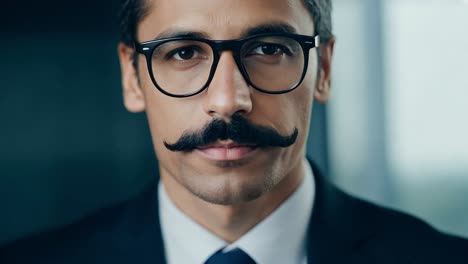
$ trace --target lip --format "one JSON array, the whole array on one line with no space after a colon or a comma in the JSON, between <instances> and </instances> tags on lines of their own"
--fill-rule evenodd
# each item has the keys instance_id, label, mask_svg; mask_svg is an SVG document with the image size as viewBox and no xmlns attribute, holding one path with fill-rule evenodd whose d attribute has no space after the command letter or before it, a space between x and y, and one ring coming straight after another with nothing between
<instances>
[{"instance_id":1,"label":"lip","mask_svg":"<svg viewBox=\"0 0 468 264\"><path fill-rule=\"evenodd\" d=\"M195 150L209 159L219 161L231 161L244 159L248 157L254 153L257 148L255 145L240 144L233 142L221 143L217 142L197 149Z\"/></svg>"}]
</instances>

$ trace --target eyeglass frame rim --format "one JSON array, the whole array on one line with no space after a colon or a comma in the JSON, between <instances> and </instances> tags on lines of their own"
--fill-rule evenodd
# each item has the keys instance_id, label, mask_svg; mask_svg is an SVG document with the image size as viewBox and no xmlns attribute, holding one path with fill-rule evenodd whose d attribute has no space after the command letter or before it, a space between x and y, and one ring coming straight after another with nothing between
<instances>
[{"instance_id":1,"label":"eyeglass frame rim","mask_svg":"<svg viewBox=\"0 0 468 264\"><path fill-rule=\"evenodd\" d=\"M257 34L238 39L224 40L213 40L204 38L180 36L158 39L142 42L134 42L134 49L136 53L144 55L146 60L149 73L151 79L156 88L162 93L168 96L178 98L187 98L198 94L205 90L210 84L216 71L219 61L221 52L227 50L232 51L236 64L243 77L250 86L259 91L268 94L282 94L290 92L296 89L303 81L308 70L309 56L310 49L316 48L320 47L320 35L313 36L282 32L268 33ZM291 38L299 43L303 51L304 59L303 71L298 81L289 89L278 91L269 91L261 88L254 84L250 78L243 64L239 54L243 45L247 42L252 39L263 37L274 37L274 36ZM196 91L189 94L179 95L170 93L161 88L154 76L152 62L151 58L154 51L157 47L165 43L178 40L199 41L210 46L213 52L213 60L208 78L204 85Z\"/></svg>"}]
</instances>

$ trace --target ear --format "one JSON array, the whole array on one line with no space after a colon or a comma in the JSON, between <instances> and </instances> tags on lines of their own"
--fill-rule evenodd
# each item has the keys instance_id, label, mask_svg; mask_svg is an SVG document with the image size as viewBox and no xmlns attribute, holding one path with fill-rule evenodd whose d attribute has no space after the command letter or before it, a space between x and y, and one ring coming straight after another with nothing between
<instances>
[{"instance_id":1,"label":"ear","mask_svg":"<svg viewBox=\"0 0 468 264\"><path fill-rule=\"evenodd\" d=\"M325 103L329 100L331 85L331 66L334 47L335 42L335 38L333 36L328 43L321 45L320 49L321 55L320 68L318 77L317 86L314 93L314 99L321 103Z\"/></svg>"},{"instance_id":2,"label":"ear","mask_svg":"<svg viewBox=\"0 0 468 264\"><path fill-rule=\"evenodd\" d=\"M127 110L134 113L141 112L145 110L145 104L144 95L140 86L140 83L138 79L138 75L133 63L134 57L134 49L128 46L123 43L119 43L118 48L118 53L120 61L122 81L123 90L123 94L124 104Z\"/></svg>"}]
</instances>

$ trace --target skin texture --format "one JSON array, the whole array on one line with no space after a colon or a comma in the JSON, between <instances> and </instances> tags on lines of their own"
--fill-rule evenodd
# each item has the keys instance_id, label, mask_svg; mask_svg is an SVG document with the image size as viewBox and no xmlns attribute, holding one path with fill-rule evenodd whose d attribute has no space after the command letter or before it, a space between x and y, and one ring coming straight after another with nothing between
<instances>
[{"instance_id":1,"label":"skin texture","mask_svg":"<svg viewBox=\"0 0 468 264\"><path fill-rule=\"evenodd\" d=\"M295 190L302 180L305 149L313 101L327 102L330 86L330 65L334 41L321 46L322 56L321 68L318 72L318 57L314 49L310 52L308 73L300 87L290 93L279 95L264 94L248 86L240 73L230 52L223 51L213 80L206 90L195 96L181 99L169 97L159 92L151 82L144 57L140 54L137 73L132 64L133 49L120 43L118 50L121 64L125 108L132 112L146 112L154 146L159 162L161 179L169 196L176 206L198 223L228 242L235 241L272 212ZM138 27L138 42L151 40L169 31L177 30L203 32L209 39L240 39L248 29L257 25L280 22L290 25L300 34L312 35L314 31L312 18L300 0L251 0L247 1L231 0L158 0L150 3L150 10ZM256 124L271 127L283 135L290 135L296 127L299 133L296 143L287 148L259 148L244 159L234 162L212 160L195 151L186 153L169 151L164 145L164 141L174 142L187 130L198 130L214 118L221 118L228 121L234 113L240 113Z\"/></svg>"}]
</instances>

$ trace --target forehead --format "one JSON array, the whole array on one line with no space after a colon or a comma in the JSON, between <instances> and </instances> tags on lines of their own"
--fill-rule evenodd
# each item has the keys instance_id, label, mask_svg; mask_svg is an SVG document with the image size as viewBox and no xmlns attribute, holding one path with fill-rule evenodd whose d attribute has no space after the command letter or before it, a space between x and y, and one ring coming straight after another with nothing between
<instances>
[{"instance_id":1,"label":"forehead","mask_svg":"<svg viewBox=\"0 0 468 264\"><path fill-rule=\"evenodd\" d=\"M151 40L166 32L177 31L183 31L202 32L212 39L224 39L239 38L248 30L258 25L273 24L284 24L290 26L299 34L310 35L314 34L314 27L312 18L302 0L149 0L149 8L147 14L144 19L140 22L138 30L138 41L144 41Z\"/></svg>"}]
</instances>

